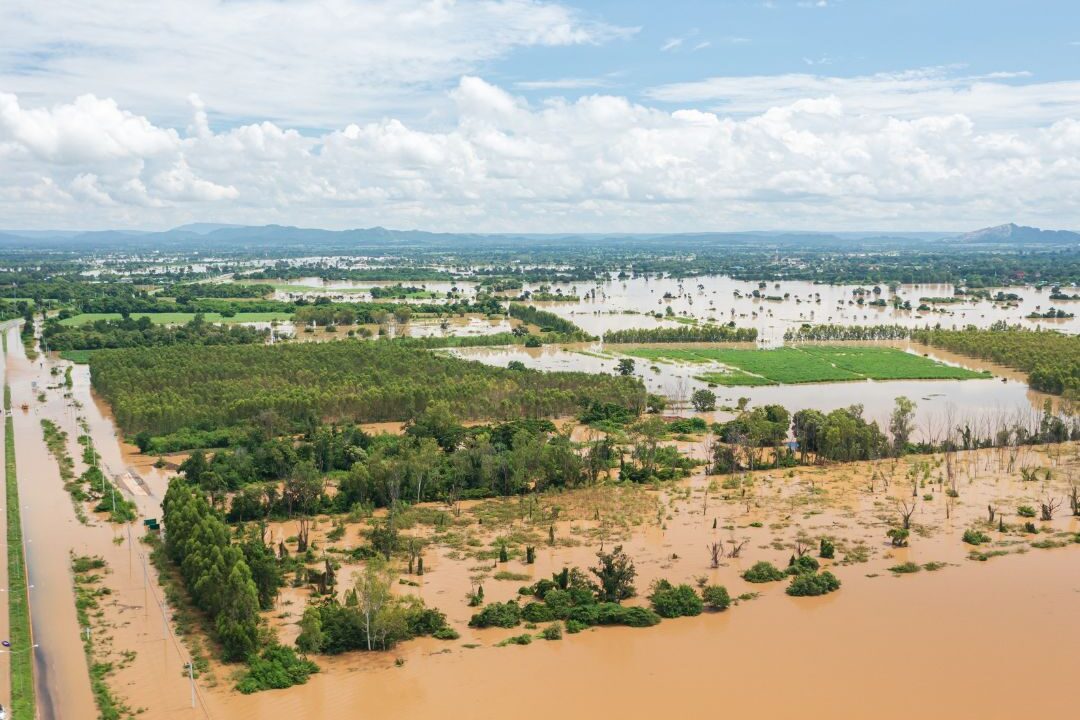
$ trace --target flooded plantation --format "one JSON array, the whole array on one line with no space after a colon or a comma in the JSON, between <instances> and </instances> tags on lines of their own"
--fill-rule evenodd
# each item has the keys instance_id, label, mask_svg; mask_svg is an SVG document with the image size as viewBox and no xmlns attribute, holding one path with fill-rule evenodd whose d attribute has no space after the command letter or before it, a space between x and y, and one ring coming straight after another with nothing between
<instances>
[{"instance_id":1,"label":"flooded plantation","mask_svg":"<svg viewBox=\"0 0 1080 720\"><path fill-rule=\"evenodd\" d=\"M273 334L216 353L222 365L182 359L147 371L157 360L145 355L123 367L130 382L96 384L109 365L72 364L55 353L27 354L43 338L8 329L5 374L11 388L33 625L38 709L41 718L93 717L108 705L122 718L394 717L547 718L556 702L584 714L685 715L724 711L775 717L900 717L910 707L881 700L914 692L932 716L1012 717L1021 712L1064 713L1068 697L1037 690L1068 683L1073 626L1063 613L1079 589L1072 571L1080 555L1080 446L1072 403L1028 386L1029 372L906 340L809 343L783 337L805 324L941 326L1044 325L1025 316L1045 305L1045 288L1009 288L1009 297L959 295L951 284L881 288L789 282L759 284L706 275L692 280L636 277L593 283L522 284L499 297L518 297L554 315L385 313L379 323L316 325L277 320L252 324ZM198 603L210 583L187 581L199 561L178 560L161 537L166 493L184 487L227 551L256 546L277 575L269 602L253 608L259 643L318 665L283 680L255 653L225 661L228 626ZM880 437L869 461L841 462L802 451L786 409L781 432L765 442L723 433L761 408L780 407L826 415L858 405L848 420ZM272 284L275 300L365 304L381 286L406 305L482 296L482 280L401 283L302 279ZM602 341L619 328L724 326L758 329L758 342L630 343ZM402 634L386 647L356 645L375 581L384 583L380 606L367 611ZM469 382L456 416L416 378L416 366L448 388ZM605 600L604 567L617 557L633 568L622 596ZM497 336L509 345L424 349L421 338ZM346 617L351 639L323 634L323 613ZM664 588L691 600L689 611L664 609ZM895 429L900 396L912 401L906 430ZM459 488L456 475L489 477L492 484ZM228 396L228 382L254 379L244 396ZM203 372L205 384L170 374L186 361L183 372ZM411 622L421 608L427 625L419 631L391 624ZM1060 642L1044 644L1044 618L1050 618ZM597 398L623 388L629 407ZM189 401L190 419L165 412ZM905 437L895 453L884 432ZM722 469L722 445L738 459ZM355 445L334 448L355 429ZM694 398L713 393L709 408ZM1024 657L1023 674L1008 668Z\"/></svg>"}]
</instances>

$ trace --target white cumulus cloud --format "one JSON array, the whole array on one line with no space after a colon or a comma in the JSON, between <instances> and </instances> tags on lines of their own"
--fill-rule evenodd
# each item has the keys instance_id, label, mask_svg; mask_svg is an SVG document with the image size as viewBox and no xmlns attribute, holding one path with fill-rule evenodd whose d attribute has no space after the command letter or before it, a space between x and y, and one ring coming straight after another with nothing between
<instances>
[{"instance_id":1,"label":"white cumulus cloud","mask_svg":"<svg viewBox=\"0 0 1080 720\"><path fill-rule=\"evenodd\" d=\"M479 77L466 74L448 95L449 119L436 125L392 117L348 123L313 134L268 119L219 130L205 121L214 104L184 95L190 113L178 129L160 126L112 100L86 95L55 105L32 105L10 94L0 97L0 214L6 226L161 227L197 220L349 227L380 225L454 231L681 231L775 227L833 229L874 228L971 228L985 223L1012 220L1052 226L1080 226L1080 119L1042 111L1044 122L1010 121L1012 108L1053 91L1040 85L1002 83L968 108L922 105L890 113L860 99L874 93L813 92L755 109L747 100L740 114L717 112L706 103L673 109L603 94L533 103ZM884 80L886 96L895 82L937 86L938 80ZM949 93L974 93L951 84Z\"/></svg>"}]
</instances>

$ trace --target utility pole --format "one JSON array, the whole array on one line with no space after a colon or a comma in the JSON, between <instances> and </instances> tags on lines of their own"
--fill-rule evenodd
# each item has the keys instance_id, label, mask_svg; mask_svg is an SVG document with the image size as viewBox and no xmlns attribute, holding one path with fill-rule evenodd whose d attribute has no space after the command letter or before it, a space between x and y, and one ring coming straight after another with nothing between
<instances>
[{"instance_id":1,"label":"utility pole","mask_svg":"<svg viewBox=\"0 0 1080 720\"><path fill-rule=\"evenodd\" d=\"M193 675L193 661L189 661L187 664L190 685L191 697L191 706L193 709L196 707L195 688L194 680Z\"/></svg>"}]
</instances>

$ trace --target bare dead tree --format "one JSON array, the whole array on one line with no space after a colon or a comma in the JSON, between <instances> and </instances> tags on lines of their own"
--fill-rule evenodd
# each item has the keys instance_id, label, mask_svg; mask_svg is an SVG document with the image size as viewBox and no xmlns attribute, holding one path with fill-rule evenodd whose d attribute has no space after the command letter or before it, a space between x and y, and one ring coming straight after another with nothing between
<instances>
[{"instance_id":1,"label":"bare dead tree","mask_svg":"<svg viewBox=\"0 0 1080 720\"><path fill-rule=\"evenodd\" d=\"M744 539L740 542L736 543L734 539L729 540L731 547L727 555L731 558L739 558L742 550L748 541L748 539Z\"/></svg>"},{"instance_id":2,"label":"bare dead tree","mask_svg":"<svg viewBox=\"0 0 1080 720\"><path fill-rule=\"evenodd\" d=\"M997 510L992 505L988 504L987 508L988 512L988 523L993 524L996 516Z\"/></svg>"},{"instance_id":3,"label":"bare dead tree","mask_svg":"<svg viewBox=\"0 0 1080 720\"><path fill-rule=\"evenodd\" d=\"M896 500L896 511L901 515L902 529L909 530L911 525L911 519L917 507L917 501L913 500L910 504L906 501L902 500Z\"/></svg>"},{"instance_id":4,"label":"bare dead tree","mask_svg":"<svg viewBox=\"0 0 1080 720\"><path fill-rule=\"evenodd\" d=\"M1061 505L1061 501L1062 500L1048 496L1041 504L1041 521L1051 521L1054 514Z\"/></svg>"},{"instance_id":5,"label":"bare dead tree","mask_svg":"<svg viewBox=\"0 0 1080 720\"><path fill-rule=\"evenodd\" d=\"M310 518L306 517L300 517L298 521L297 543L297 552L301 553L306 552L308 547L310 528Z\"/></svg>"},{"instance_id":6,"label":"bare dead tree","mask_svg":"<svg viewBox=\"0 0 1080 720\"><path fill-rule=\"evenodd\" d=\"M720 559L723 555L723 546L722 542L712 542L706 546L710 556L710 565L713 569L720 567Z\"/></svg>"}]
</instances>

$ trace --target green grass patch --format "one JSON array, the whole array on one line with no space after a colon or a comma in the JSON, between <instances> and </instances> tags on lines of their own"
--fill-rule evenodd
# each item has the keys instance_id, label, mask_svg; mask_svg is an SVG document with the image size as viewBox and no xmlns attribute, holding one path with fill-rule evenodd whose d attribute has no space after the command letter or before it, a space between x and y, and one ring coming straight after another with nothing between
<instances>
[{"instance_id":1,"label":"green grass patch","mask_svg":"<svg viewBox=\"0 0 1080 720\"><path fill-rule=\"evenodd\" d=\"M79 364L88 364L92 353L96 351L93 350L65 350L60 352L60 358L67 361Z\"/></svg>"},{"instance_id":2,"label":"green grass patch","mask_svg":"<svg viewBox=\"0 0 1080 720\"><path fill-rule=\"evenodd\" d=\"M10 666L10 680L12 704L11 715L17 718L31 718L36 717L33 672L32 641L23 539L19 511L20 505L18 492L14 429L11 408L10 389L6 384L4 389L5 425L5 469L7 516L8 578L9 639L11 644L10 651L7 655Z\"/></svg>"},{"instance_id":3,"label":"green grass patch","mask_svg":"<svg viewBox=\"0 0 1080 720\"><path fill-rule=\"evenodd\" d=\"M877 380L902 379L973 379L990 377L990 373L973 371L965 368L952 366L894 348L884 347L812 346L802 346L796 349L824 360L840 368Z\"/></svg>"},{"instance_id":4,"label":"green grass patch","mask_svg":"<svg viewBox=\"0 0 1080 720\"><path fill-rule=\"evenodd\" d=\"M701 372L695 379L726 386L751 386L873 380L968 379L990 377L989 373L973 371L948 365L894 348L858 346L793 346L767 350L702 346L693 348L636 348L624 350L624 354L656 362L675 361L697 364L722 364L727 370Z\"/></svg>"}]
</instances>

